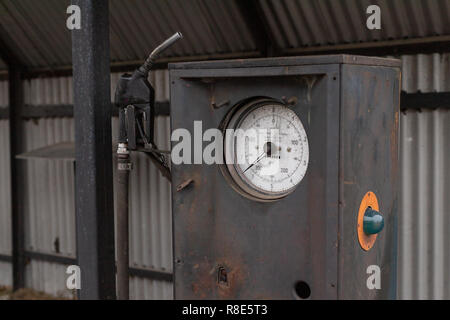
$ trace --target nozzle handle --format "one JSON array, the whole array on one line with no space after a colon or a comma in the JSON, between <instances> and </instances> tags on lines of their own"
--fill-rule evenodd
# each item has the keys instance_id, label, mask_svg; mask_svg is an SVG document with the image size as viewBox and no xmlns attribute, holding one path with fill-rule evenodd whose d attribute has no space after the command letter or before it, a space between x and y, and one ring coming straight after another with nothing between
<instances>
[{"instance_id":1,"label":"nozzle handle","mask_svg":"<svg viewBox=\"0 0 450 320\"><path fill-rule=\"evenodd\" d=\"M148 73L151 69L153 64L158 56L165 50L172 45L177 41L183 38L182 34L179 32L177 32L174 34L166 40L153 50L144 63L139 69L139 71L145 74L149 74Z\"/></svg>"}]
</instances>

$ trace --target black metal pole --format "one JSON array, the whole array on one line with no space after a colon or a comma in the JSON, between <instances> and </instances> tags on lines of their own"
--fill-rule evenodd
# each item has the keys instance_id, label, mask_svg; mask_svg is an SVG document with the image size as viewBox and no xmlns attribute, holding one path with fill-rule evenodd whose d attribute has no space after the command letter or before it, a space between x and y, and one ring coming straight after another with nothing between
<instances>
[{"instance_id":1,"label":"black metal pole","mask_svg":"<svg viewBox=\"0 0 450 320\"><path fill-rule=\"evenodd\" d=\"M20 67L15 65L9 65L9 93L10 97L9 106L9 121L10 143L11 188L12 240L13 283L13 289L16 290L25 287L25 263L24 248L25 236L23 202L20 198L21 190L23 186L23 164L15 158L17 154L23 152L23 130L21 119L21 114L24 103L23 90L23 86Z\"/></svg>"},{"instance_id":2,"label":"black metal pole","mask_svg":"<svg viewBox=\"0 0 450 320\"><path fill-rule=\"evenodd\" d=\"M129 175L131 168L130 155L126 143L120 143L117 152L117 163L118 163L116 192L117 198L117 294L119 300L129 300Z\"/></svg>"},{"instance_id":3,"label":"black metal pole","mask_svg":"<svg viewBox=\"0 0 450 320\"><path fill-rule=\"evenodd\" d=\"M79 299L115 299L115 273L114 230L112 163L110 73L109 18L108 0L73 0L72 4L79 6L81 10L81 29L72 31L72 45L75 129L76 163L76 193L77 257L81 272L81 288L79 292Z\"/></svg>"}]
</instances>

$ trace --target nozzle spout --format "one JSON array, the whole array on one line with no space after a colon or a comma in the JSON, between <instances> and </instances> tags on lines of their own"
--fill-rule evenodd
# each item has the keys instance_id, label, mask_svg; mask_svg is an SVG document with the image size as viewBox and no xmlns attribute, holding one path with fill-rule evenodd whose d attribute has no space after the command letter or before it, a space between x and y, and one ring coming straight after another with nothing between
<instances>
[{"instance_id":1,"label":"nozzle spout","mask_svg":"<svg viewBox=\"0 0 450 320\"><path fill-rule=\"evenodd\" d=\"M183 38L182 34L180 32L176 32L176 33L162 43L152 51L145 62L139 69L140 72L147 74L151 69L153 64L159 55L165 50L172 45L177 41Z\"/></svg>"}]
</instances>

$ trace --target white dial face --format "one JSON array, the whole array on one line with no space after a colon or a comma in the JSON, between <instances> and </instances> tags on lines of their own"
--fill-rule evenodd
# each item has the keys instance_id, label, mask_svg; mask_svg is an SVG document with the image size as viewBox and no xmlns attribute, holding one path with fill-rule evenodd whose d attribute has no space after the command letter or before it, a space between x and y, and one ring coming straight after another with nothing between
<instances>
[{"instance_id":1,"label":"white dial face","mask_svg":"<svg viewBox=\"0 0 450 320\"><path fill-rule=\"evenodd\" d=\"M269 102L240 113L240 119L236 124L235 133L233 137L233 148L234 168L238 177L243 181L236 181L241 185L247 185L254 196L260 193L270 199L275 199L286 195L293 191L305 176L309 160L309 152L307 136L299 117L289 108L279 103Z\"/></svg>"}]
</instances>

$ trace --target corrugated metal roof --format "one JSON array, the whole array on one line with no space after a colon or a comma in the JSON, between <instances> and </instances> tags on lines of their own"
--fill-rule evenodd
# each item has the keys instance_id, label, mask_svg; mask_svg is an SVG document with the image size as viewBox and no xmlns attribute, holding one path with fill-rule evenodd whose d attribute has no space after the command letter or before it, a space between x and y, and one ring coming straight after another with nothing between
<instances>
[{"instance_id":1,"label":"corrugated metal roof","mask_svg":"<svg viewBox=\"0 0 450 320\"><path fill-rule=\"evenodd\" d=\"M367 42L446 35L450 35L450 0L311 0L257 0L279 47L283 50L305 47ZM188 58L194 56L206 58L219 55L250 55L256 52L256 43L238 4L238 0L155 0L151 1L141 0L124 1L120 0L110 0L110 25L111 57L112 62L129 62L142 61L154 47L176 31L181 31L185 38L167 51L164 56ZM0 35L7 33L11 48L27 66L49 68L71 65L71 41L70 32L66 27L68 0L0 0ZM366 7L374 3L381 7L382 30L367 30L366 25ZM6 67L0 63L0 70ZM261 24L261 33L265 29Z\"/></svg>"},{"instance_id":2,"label":"corrugated metal roof","mask_svg":"<svg viewBox=\"0 0 450 320\"><path fill-rule=\"evenodd\" d=\"M185 38L166 52L171 56L184 56L251 51L255 49L255 45L246 26L244 19L237 9L236 1L208 0L195 0L191 1L179 0L134 1L110 0L110 12L112 60L122 61L143 59L156 46L176 31L182 32Z\"/></svg>"},{"instance_id":3,"label":"corrugated metal roof","mask_svg":"<svg viewBox=\"0 0 450 320\"><path fill-rule=\"evenodd\" d=\"M282 0L278 1L264 0L259 0L276 38L278 46L282 48L296 48L304 46L311 46L337 44L365 42L422 37L439 35L450 34L450 1L432 0L425 1L421 0L341 0L337 1L327 0ZM366 8L370 5L378 5L381 10L381 30L367 30L366 25L367 15Z\"/></svg>"},{"instance_id":4,"label":"corrugated metal roof","mask_svg":"<svg viewBox=\"0 0 450 320\"><path fill-rule=\"evenodd\" d=\"M217 53L250 52L256 48L242 16L237 12L235 1L212 0L208 1L158 0L152 1L138 0L132 1L110 0L110 25L111 61L131 61L142 60L160 43L176 31L181 31L186 39L165 52L165 56L186 56L205 55ZM17 55L30 67L45 67L66 66L71 64L71 39L70 32L66 27L66 8L70 4L70 0L0 0L0 27L6 31L14 42L11 46L18 49Z\"/></svg>"},{"instance_id":5,"label":"corrugated metal roof","mask_svg":"<svg viewBox=\"0 0 450 320\"><path fill-rule=\"evenodd\" d=\"M14 43L9 45L15 49L15 54L28 66L44 66L67 65L71 60L71 39L69 30L66 27L66 9L70 2L69 0L46 0L42 1L26 0L2 0L0 3L0 26L9 36Z\"/></svg>"}]
</instances>

